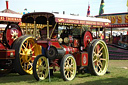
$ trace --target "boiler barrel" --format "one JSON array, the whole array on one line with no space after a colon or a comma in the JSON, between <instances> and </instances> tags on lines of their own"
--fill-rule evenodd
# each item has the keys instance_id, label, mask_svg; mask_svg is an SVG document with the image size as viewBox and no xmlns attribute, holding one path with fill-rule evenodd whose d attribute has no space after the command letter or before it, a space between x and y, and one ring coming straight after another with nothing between
<instances>
[{"instance_id":1,"label":"boiler barrel","mask_svg":"<svg viewBox=\"0 0 128 85\"><path fill-rule=\"evenodd\" d=\"M53 46L52 46L46 51L46 55L49 59L53 60L56 59L60 59L66 54L72 54L79 51L79 49L77 48L69 47L71 46L62 45L61 47L63 48L57 48Z\"/></svg>"}]
</instances>

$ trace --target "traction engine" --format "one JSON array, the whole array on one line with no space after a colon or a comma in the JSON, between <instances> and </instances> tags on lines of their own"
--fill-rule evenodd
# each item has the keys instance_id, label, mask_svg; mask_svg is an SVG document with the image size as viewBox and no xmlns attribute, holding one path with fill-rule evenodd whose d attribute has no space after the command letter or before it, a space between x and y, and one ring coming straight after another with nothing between
<instances>
[{"instance_id":1,"label":"traction engine","mask_svg":"<svg viewBox=\"0 0 128 85\"><path fill-rule=\"evenodd\" d=\"M40 48L41 47L36 44L32 35L23 35L22 32L21 28L19 27L18 23L10 23L6 26L5 30L0 30L0 75L6 74L10 72L11 71L19 73L21 75L28 74L32 74L33 72L32 70L33 68L32 63L33 65L33 61L35 57L36 56L40 54L41 54ZM36 50L39 49L39 51Z\"/></svg>"},{"instance_id":2,"label":"traction engine","mask_svg":"<svg viewBox=\"0 0 128 85\"><path fill-rule=\"evenodd\" d=\"M11 70L13 67L13 61L15 58L15 49L12 48L13 44L13 43L16 39L22 35L22 33L20 27L16 24L11 23L7 25L5 29L6 30L0 30L0 67L1 71L0 69L0 74L4 74L10 71L11 71Z\"/></svg>"},{"instance_id":3,"label":"traction engine","mask_svg":"<svg viewBox=\"0 0 128 85\"><path fill-rule=\"evenodd\" d=\"M71 30L64 30L62 34L61 32L60 38L56 39L52 39L47 41L37 40L37 44L41 45L44 52L43 51L43 55L38 55L35 59L33 65L33 74L36 80L43 80L48 76L49 70L47 69L50 69L50 75L52 75L54 70L55 71L60 70L62 77L65 81L69 81L75 78L75 77L77 70L78 72L85 71L85 69L89 70L91 74L98 75L104 75L106 72L108 60L108 50L106 45L104 41L102 40L94 39L93 41L92 34L90 31L86 31L81 35L73 35L71 32ZM49 60L49 65L47 59L47 57ZM50 68L47 68L48 67Z\"/></svg>"}]
</instances>

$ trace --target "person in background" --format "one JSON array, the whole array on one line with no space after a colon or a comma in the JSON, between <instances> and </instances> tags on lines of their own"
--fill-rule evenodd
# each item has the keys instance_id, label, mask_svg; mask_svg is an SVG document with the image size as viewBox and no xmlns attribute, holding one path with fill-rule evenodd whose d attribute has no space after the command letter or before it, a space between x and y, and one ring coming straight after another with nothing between
<instances>
[{"instance_id":1,"label":"person in background","mask_svg":"<svg viewBox=\"0 0 128 85\"><path fill-rule=\"evenodd\" d=\"M104 39L104 35L101 33L100 39Z\"/></svg>"}]
</instances>

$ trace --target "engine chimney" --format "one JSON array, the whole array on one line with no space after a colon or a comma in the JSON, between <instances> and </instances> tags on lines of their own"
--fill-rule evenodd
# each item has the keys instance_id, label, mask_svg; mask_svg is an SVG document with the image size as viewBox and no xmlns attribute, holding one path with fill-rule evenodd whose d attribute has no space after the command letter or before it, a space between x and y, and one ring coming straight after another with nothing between
<instances>
[{"instance_id":1,"label":"engine chimney","mask_svg":"<svg viewBox=\"0 0 128 85\"><path fill-rule=\"evenodd\" d=\"M6 0L6 9L8 9L8 0Z\"/></svg>"}]
</instances>

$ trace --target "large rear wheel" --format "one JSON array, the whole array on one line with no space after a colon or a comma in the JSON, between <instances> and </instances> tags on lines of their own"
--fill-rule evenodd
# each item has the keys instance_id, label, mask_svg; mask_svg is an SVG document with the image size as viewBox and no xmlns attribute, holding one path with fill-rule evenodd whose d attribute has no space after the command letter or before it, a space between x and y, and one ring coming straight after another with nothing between
<instances>
[{"instance_id":1,"label":"large rear wheel","mask_svg":"<svg viewBox=\"0 0 128 85\"><path fill-rule=\"evenodd\" d=\"M34 77L37 81L46 79L48 77L49 71L48 67L49 63L46 57L42 55L38 55L35 59L33 65L33 73Z\"/></svg>"},{"instance_id":2,"label":"large rear wheel","mask_svg":"<svg viewBox=\"0 0 128 85\"><path fill-rule=\"evenodd\" d=\"M91 45L89 51L89 67L88 67L91 74L101 76L99 75L104 75L106 73L108 66L109 56L108 49L104 41L102 40L95 40Z\"/></svg>"},{"instance_id":3,"label":"large rear wheel","mask_svg":"<svg viewBox=\"0 0 128 85\"><path fill-rule=\"evenodd\" d=\"M31 74L33 73L32 68L33 70L33 64L32 66L34 58L35 57L40 54L41 54L41 47L37 45L32 37L33 36L21 36L20 38L16 40L13 44L13 47L11 47L15 49L15 58L13 66L14 66L15 71L19 73L21 75L23 75L27 73L27 74Z\"/></svg>"},{"instance_id":4,"label":"large rear wheel","mask_svg":"<svg viewBox=\"0 0 128 85\"><path fill-rule=\"evenodd\" d=\"M76 61L74 57L70 54L68 54L64 56L61 61L60 69L63 80L68 81L70 81L74 79L76 75Z\"/></svg>"}]
</instances>

